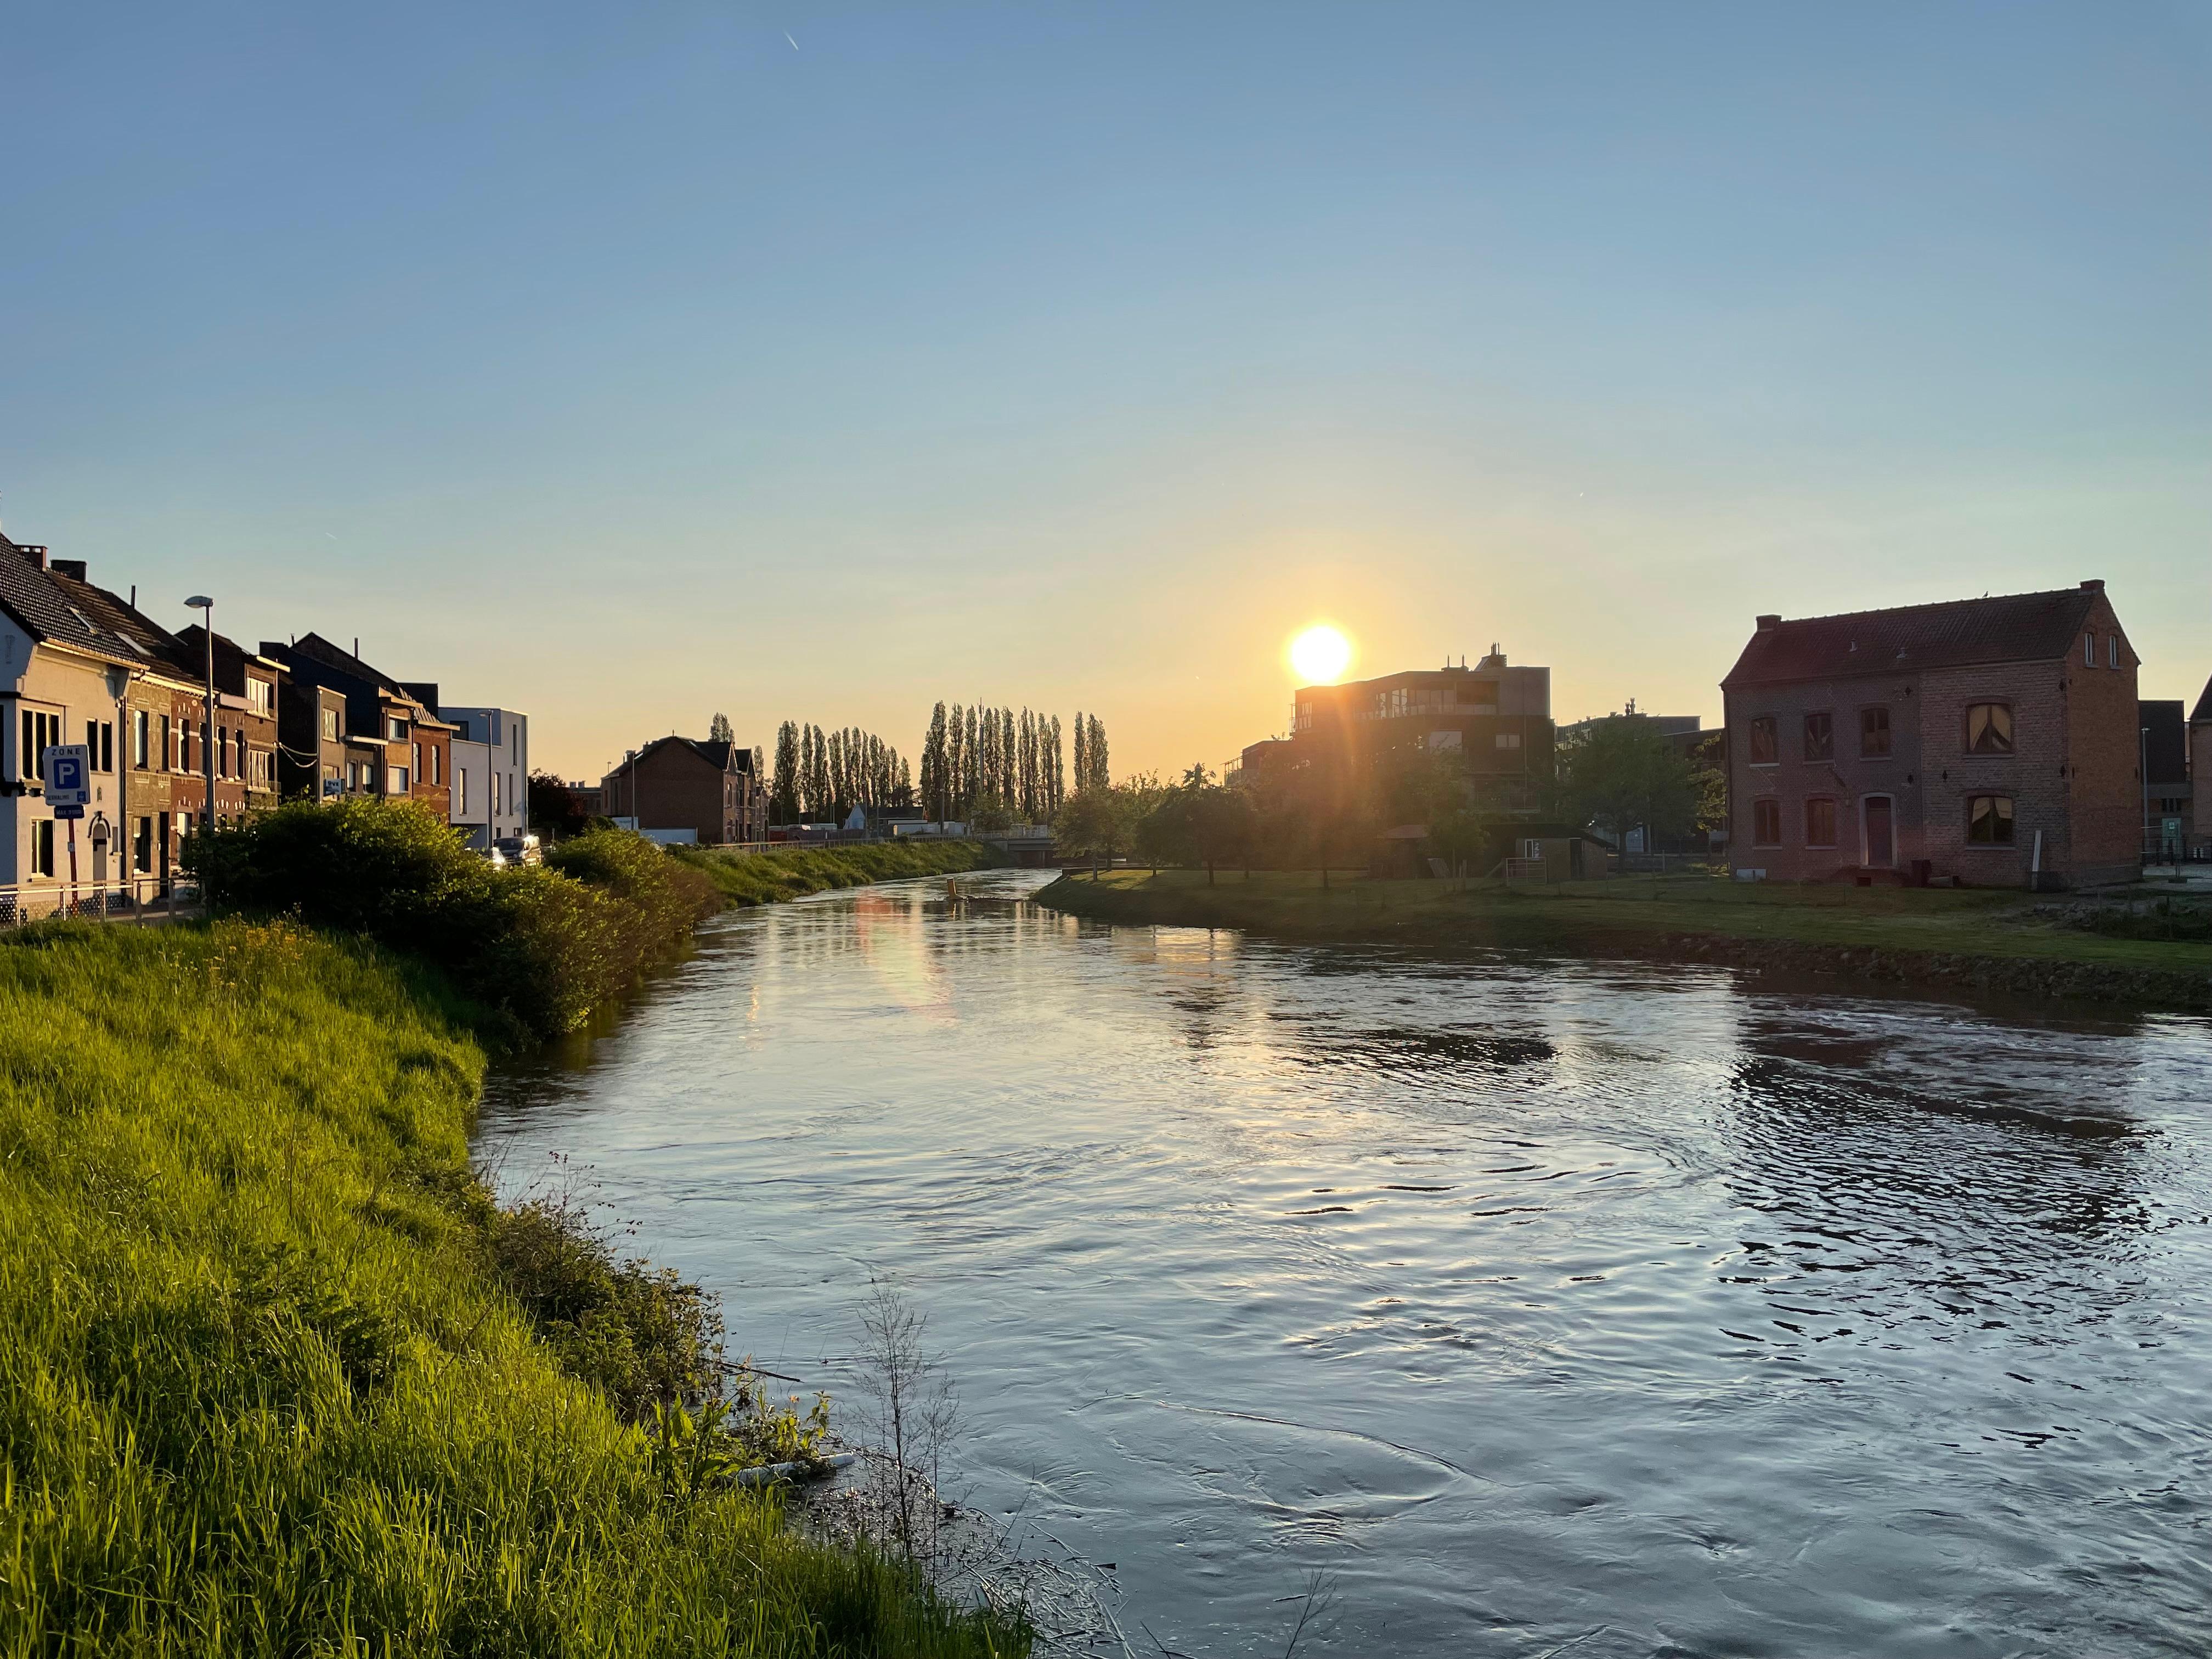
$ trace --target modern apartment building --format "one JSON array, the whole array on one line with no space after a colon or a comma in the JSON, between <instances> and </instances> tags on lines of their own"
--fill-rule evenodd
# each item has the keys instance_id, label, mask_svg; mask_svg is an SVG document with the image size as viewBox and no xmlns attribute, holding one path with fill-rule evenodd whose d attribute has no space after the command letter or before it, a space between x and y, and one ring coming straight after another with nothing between
<instances>
[{"instance_id":1,"label":"modern apartment building","mask_svg":"<svg viewBox=\"0 0 2212 1659\"><path fill-rule=\"evenodd\" d=\"M1552 775L1554 737L1548 667L1511 665L1496 646L1471 669L1463 664L1335 685L1303 687L1295 693L1290 737L1250 745L1241 756L1241 774L1255 783L1301 771L1321 775L1353 776L1389 754L1412 751L1453 755L1482 799L1505 811L1534 812Z\"/></svg>"},{"instance_id":2,"label":"modern apartment building","mask_svg":"<svg viewBox=\"0 0 2212 1659\"><path fill-rule=\"evenodd\" d=\"M453 728L454 769L450 821L466 830L469 845L483 848L498 839L520 836L527 830L527 786L530 769L527 715L499 707L442 704L436 683L409 683L407 689Z\"/></svg>"},{"instance_id":3,"label":"modern apartment building","mask_svg":"<svg viewBox=\"0 0 2212 1659\"><path fill-rule=\"evenodd\" d=\"M1739 871L1788 879L1954 880L1973 885L2091 884L2130 878L2140 867L2137 660L2099 580L2075 588L1794 620L1765 615L1723 685L1729 749L1731 864Z\"/></svg>"}]
</instances>

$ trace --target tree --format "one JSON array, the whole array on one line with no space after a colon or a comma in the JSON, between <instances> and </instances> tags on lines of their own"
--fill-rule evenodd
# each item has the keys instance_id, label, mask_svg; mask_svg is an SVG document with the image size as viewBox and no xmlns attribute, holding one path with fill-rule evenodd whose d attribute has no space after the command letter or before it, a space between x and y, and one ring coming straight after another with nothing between
<instances>
[{"instance_id":1,"label":"tree","mask_svg":"<svg viewBox=\"0 0 2212 1659\"><path fill-rule=\"evenodd\" d=\"M1055 817L1054 826L1055 845L1065 855L1109 862L1127 842L1130 830L1124 801L1109 790L1085 788L1070 796Z\"/></svg>"},{"instance_id":2,"label":"tree","mask_svg":"<svg viewBox=\"0 0 2212 1659\"><path fill-rule=\"evenodd\" d=\"M788 823L797 821L800 815L798 802L799 748L798 729L794 722L785 720L778 729L772 779L770 817L777 823Z\"/></svg>"},{"instance_id":3,"label":"tree","mask_svg":"<svg viewBox=\"0 0 2212 1659\"><path fill-rule=\"evenodd\" d=\"M1082 780L1083 787L1103 789L1110 786L1110 771L1107 736L1102 722L1094 714L1090 720L1084 747L1088 768L1088 775Z\"/></svg>"},{"instance_id":4,"label":"tree","mask_svg":"<svg viewBox=\"0 0 2212 1659\"><path fill-rule=\"evenodd\" d=\"M532 830L549 838L574 836L589 828L590 817L567 783L552 774L538 770L529 775L527 784L527 811Z\"/></svg>"},{"instance_id":5,"label":"tree","mask_svg":"<svg viewBox=\"0 0 2212 1659\"><path fill-rule=\"evenodd\" d=\"M1079 792L1090 787L1087 726L1085 716L1079 709L1073 718L1073 787Z\"/></svg>"},{"instance_id":6,"label":"tree","mask_svg":"<svg viewBox=\"0 0 2212 1659\"><path fill-rule=\"evenodd\" d=\"M1557 755L1558 792L1565 814L1574 821L1594 825L1623 847L1628 830L1641 826L1652 836L1684 835L1693 827L1698 809L1698 792L1688 763L1645 718L1622 714L1599 720L1559 744Z\"/></svg>"},{"instance_id":7,"label":"tree","mask_svg":"<svg viewBox=\"0 0 2212 1659\"><path fill-rule=\"evenodd\" d=\"M726 714L717 712L713 715L708 741L734 744L735 740L733 726Z\"/></svg>"},{"instance_id":8,"label":"tree","mask_svg":"<svg viewBox=\"0 0 2212 1659\"><path fill-rule=\"evenodd\" d=\"M1066 799L1066 788L1063 755L1062 729L1059 718L1054 715L1049 721L1045 778L1046 785L1046 811L1048 816L1057 813Z\"/></svg>"}]
</instances>

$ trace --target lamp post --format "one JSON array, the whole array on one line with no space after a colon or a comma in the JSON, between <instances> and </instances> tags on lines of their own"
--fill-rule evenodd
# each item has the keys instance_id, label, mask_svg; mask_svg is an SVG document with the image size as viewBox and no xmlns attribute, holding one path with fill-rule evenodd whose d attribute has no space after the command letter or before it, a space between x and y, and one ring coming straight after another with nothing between
<instances>
[{"instance_id":1,"label":"lamp post","mask_svg":"<svg viewBox=\"0 0 2212 1659\"><path fill-rule=\"evenodd\" d=\"M213 752L215 690L213 675L212 598L198 594L186 599L186 606L202 610L204 653L204 690L203 743L203 769L205 780L205 809L201 826L204 834L211 829L215 820L216 790Z\"/></svg>"}]
</instances>

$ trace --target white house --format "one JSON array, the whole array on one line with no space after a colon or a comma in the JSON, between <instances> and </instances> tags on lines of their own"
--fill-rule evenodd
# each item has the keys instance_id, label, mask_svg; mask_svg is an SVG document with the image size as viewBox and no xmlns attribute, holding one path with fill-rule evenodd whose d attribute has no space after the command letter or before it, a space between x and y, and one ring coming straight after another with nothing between
<instances>
[{"instance_id":1,"label":"white house","mask_svg":"<svg viewBox=\"0 0 2212 1659\"><path fill-rule=\"evenodd\" d=\"M469 785L470 817L463 819L457 791L452 820L456 825L485 823L490 841L524 835L528 830L528 716L516 711L495 707L438 705L439 716L458 728L453 745L455 770L459 773L463 742L481 748L482 789L474 779ZM470 845L485 845L471 827Z\"/></svg>"},{"instance_id":2,"label":"white house","mask_svg":"<svg viewBox=\"0 0 2212 1659\"><path fill-rule=\"evenodd\" d=\"M0 886L70 881L70 824L57 823L44 799L44 750L52 744L85 744L91 751L92 799L75 832L79 880L120 875L125 827L157 787L162 809L169 807L167 775L150 778L139 799L125 802L120 787L128 777L132 684L150 678L188 685L135 641L94 620L48 573L47 549L15 544L0 536ZM94 869L94 841L114 855L104 871ZM166 834L170 813L159 813Z\"/></svg>"}]
</instances>

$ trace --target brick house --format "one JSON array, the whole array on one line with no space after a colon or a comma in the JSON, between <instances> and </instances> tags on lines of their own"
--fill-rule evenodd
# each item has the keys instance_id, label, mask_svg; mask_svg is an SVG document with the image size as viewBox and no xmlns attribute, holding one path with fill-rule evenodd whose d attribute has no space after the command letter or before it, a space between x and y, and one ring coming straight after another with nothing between
<instances>
[{"instance_id":1,"label":"brick house","mask_svg":"<svg viewBox=\"0 0 2212 1659\"><path fill-rule=\"evenodd\" d=\"M219 632L213 638L212 669L216 695L213 748L217 821L234 821L246 811L274 806L281 797L277 763L281 688L289 675L282 664L246 652ZM203 678L207 672L206 635L200 624L192 624L176 635L182 663L199 665Z\"/></svg>"},{"instance_id":2,"label":"brick house","mask_svg":"<svg viewBox=\"0 0 2212 1659\"><path fill-rule=\"evenodd\" d=\"M2180 857L2193 842L2186 708L2181 700L2143 700L2137 707L2142 757L2147 768L2139 811L2145 858L2162 863Z\"/></svg>"},{"instance_id":3,"label":"brick house","mask_svg":"<svg viewBox=\"0 0 2212 1659\"><path fill-rule=\"evenodd\" d=\"M2191 847L2198 850L2212 849L2212 679L2209 681L2191 714L2187 739L2189 774L2191 786L2192 812Z\"/></svg>"},{"instance_id":4,"label":"brick house","mask_svg":"<svg viewBox=\"0 0 2212 1659\"><path fill-rule=\"evenodd\" d=\"M1974 886L2081 885L2132 878L2140 871L2140 787L2136 699L2138 662L2099 580L2075 588L1789 621L1765 615L1723 684L1729 755L1730 863L1777 879L1954 880Z\"/></svg>"},{"instance_id":5,"label":"brick house","mask_svg":"<svg viewBox=\"0 0 2212 1659\"><path fill-rule=\"evenodd\" d=\"M603 780L600 791L606 813L619 819L633 819L641 832L692 831L700 844L724 844L766 839L767 798L762 778L762 751L725 742L671 736L657 739L630 757Z\"/></svg>"},{"instance_id":6,"label":"brick house","mask_svg":"<svg viewBox=\"0 0 2212 1659\"><path fill-rule=\"evenodd\" d=\"M264 641L259 654L287 669L294 684L304 689L334 690L344 699L344 720L337 740L343 747L341 792L415 799L450 823L451 738L454 729L393 678L312 631L289 642ZM320 723L325 706L319 698L312 707L304 696L294 700L295 732L301 718L311 715ZM331 763L323 752L329 745L318 724L317 768Z\"/></svg>"}]
</instances>

